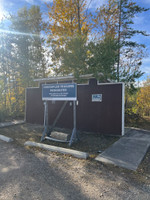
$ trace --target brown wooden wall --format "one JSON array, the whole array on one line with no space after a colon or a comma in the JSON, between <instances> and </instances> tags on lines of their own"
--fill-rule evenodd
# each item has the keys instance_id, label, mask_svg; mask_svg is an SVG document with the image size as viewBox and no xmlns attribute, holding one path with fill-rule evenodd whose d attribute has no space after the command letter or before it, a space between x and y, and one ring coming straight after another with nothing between
<instances>
[{"instance_id":1,"label":"brown wooden wall","mask_svg":"<svg viewBox=\"0 0 150 200\"><path fill-rule=\"evenodd\" d=\"M89 85L77 85L77 97L78 101L77 110L77 129L80 130L92 132L98 132L99 134L116 135L122 135L122 84L103 84L97 85L97 81L94 79L89 80ZM42 87L38 88L27 88L26 93L26 122L34 124L43 124L44 112L44 106L42 100ZM73 106L68 102L56 126L66 128L73 129ZM49 125L52 124L64 101L56 101L55 104L50 101L48 102L49 112ZM92 102L92 94L102 94L102 102Z\"/></svg>"}]
</instances>

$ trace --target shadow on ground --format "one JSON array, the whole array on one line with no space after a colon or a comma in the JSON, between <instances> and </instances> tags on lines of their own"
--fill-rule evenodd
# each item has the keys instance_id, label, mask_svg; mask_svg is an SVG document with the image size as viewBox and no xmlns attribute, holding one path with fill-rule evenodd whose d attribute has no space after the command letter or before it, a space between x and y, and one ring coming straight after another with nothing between
<instances>
[{"instance_id":1,"label":"shadow on ground","mask_svg":"<svg viewBox=\"0 0 150 200\"><path fill-rule=\"evenodd\" d=\"M97 200L101 199L106 200L116 200L137 199L148 200L150 195L150 148L144 160L136 172L134 172L110 165L105 165L95 161L91 158L87 160L82 160L63 155L56 153L47 152L37 148L28 148L23 145L25 141L30 140L39 142L43 128L40 126L34 126L25 124L7 128L0 129L0 133L15 139L13 143L7 143L0 141L0 199L3 200L42 200L61 199L69 200L88 199ZM97 140L99 144L96 148L105 148L106 144L110 145L113 140L108 139L108 144L105 137L103 141L101 137ZM94 139L85 141L81 145L89 147L93 143L90 141L96 141L96 134ZM91 152L95 152L98 150L94 148ZM104 141L105 145L101 146ZM76 148L75 144L72 148Z\"/></svg>"},{"instance_id":2,"label":"shadow on ground","mask_svg":"<svg viewBox=\"0 0 150 200\"><path fill-rule=\"evenodd\" d=\"M51 162L48 162L46 156L40 154L38 158L34 153L27 150L22 147L17 147L13 144L5 144L1 142L0 147L1 151L0 152L1 161L0 168L0 193L1 199L8 199L6 200L16 199L20 200L23 199L27 200L38 199L64 199L68 200L73 199L88 199L77 184L73 182L70 178L67 173L63 172L59 167L58 162L58 156L51 157Z\"/></svg>"}]
</instances>

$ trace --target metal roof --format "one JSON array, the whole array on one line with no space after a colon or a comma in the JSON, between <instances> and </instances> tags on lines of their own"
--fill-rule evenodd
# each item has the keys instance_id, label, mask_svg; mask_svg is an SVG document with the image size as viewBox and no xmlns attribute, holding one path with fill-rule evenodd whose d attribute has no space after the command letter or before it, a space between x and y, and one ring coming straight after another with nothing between
<instances>
[{"instance_id":1,"label":"metal roof","mask_svg":"<svg viewBox=\"0 0 150 200\"><path fill-rule=\"evenodd\" d=\"M55 76L44 78L34 79L34 81L39 82L51 82L66 81L73 81L78 79L74 77L75 76L69 75L67 76ZM84 79L89 79L94 78L93 74L88 74L86 75L80 75L79 78ZM98 75L103 75L101 73Z\"/></svg>"}]
</instances>

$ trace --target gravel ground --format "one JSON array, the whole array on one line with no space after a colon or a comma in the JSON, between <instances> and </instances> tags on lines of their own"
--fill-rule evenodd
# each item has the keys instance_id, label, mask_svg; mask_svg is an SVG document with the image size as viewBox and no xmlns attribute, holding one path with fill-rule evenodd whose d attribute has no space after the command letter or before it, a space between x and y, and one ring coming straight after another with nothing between
<instances>
[{"instance_id":1,"label":"gravel ground","mask_svg":"<svg viewBox=\"0 0 150 200\"><path fill-rule=\"evenodd\" d=\"M63 155L57 153L53 153L36 148L24 147L23 142L27 140L33 140L37 137L39 140L38 132L41 133L41 127L37 127L28 125L19 125L19 126L0 129L0 134L15 137L15 141L11 143L6 143L0 140L0 200L58 200L56 199L65 200L100 200L98 199L107 200L150 200L150 149L148 152L144 160L137 171L134 172L110 165L105 165L101 163L94 161L92 157L87 160L83 160ZM104 137L105 143L108 139ZM103 143L102 138L101 139L101 143ZM18 137L19 133L21 137Z\"/></svg>"}]
</instances>

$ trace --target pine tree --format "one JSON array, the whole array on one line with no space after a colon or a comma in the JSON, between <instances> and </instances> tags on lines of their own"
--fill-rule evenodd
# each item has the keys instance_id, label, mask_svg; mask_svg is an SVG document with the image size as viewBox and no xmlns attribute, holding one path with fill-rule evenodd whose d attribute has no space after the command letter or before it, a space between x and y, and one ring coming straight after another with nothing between
<instances>
[{"instance_id":1,"label":"pine tree","mask_svg":"<svg viewBox=\"0 0 150 200\"><path fill-rule=\"evenodd\" d=\"M89 52L88 58L88 62L87 62L89 67L88 69L88 73L90 73L94 74L95 77L101 81L108 81L109 79L113 80L117 77L116 76L115 64L117 60L117 40L116 40L108 35L103 39L105 40L99 40L101 41L94 43L96 42L91 41L88 46L88 54ZM99 75L101 72L101 76Z\"/></svg>"},{"instance_id":2,"label":"pine tree","mask_svg":"<svg viewBox=\"0 0 150 200\"><path fill-rule=\"evenodd\" d=\"M136 14L147 11L149 10L137 5L136 3L131 0L108 0L108 4L104 5L97 10L97 14L94 20L95 26L97 29L101 39L105 38L107 35L118 40L118 56L116 70L116 79L117 81L134 82L136 78L139 78L142 74L140 71L140 66L142 63L142 59L145 55L144 49L144 45L138 43L134 41L132 41L132 37L136 35L137 34L141 34L145 36L147 35L145 31L135 30L132 25L134 24L133 20ZM137 56L137 51L139 54L139 56ZM134 62L134 66L133 68L133 64Z\"/></svg>"},{"instance_id":3,"label":"pine tree","mask_svg":"<svg viewBox=\"0 0 150 200\"><path fill-rule=\"evenodd\" d=\"M130 57L131 59L130 55L134 53L131 52L136 52L139 47L141 47L139 52L143 52L142 48L145 48L145 46L136 42L131 40L134 35L140 34L144 36L147 36L146 31L136 30L131 26L134 24L133 20L136 14L144 12L150 10L139 6L134 1L130 0L119 0L118 3L119 16L118 21L118 46L119 44L118 53L117 73L117 79L119 82L121 78L125 79L124 74L120 74L120 56L122 52L123 56L125 53L126 57L128 54L125 52L129 52L129 59ZM136 68L135 68L137 72L130 76L130 81L128 78L128 82L134 82L135 79L140 77L142 74L139 68L142 63L142 58L144 57L144 53L142 54L141 55L140 59L136 64ZM122 47L125 47L122 51L121 50ZM134 61L132 62L134 62L136 58L133 57ZM128 70L127 68L126 73Z\"/></svg>"}]
</instances>

